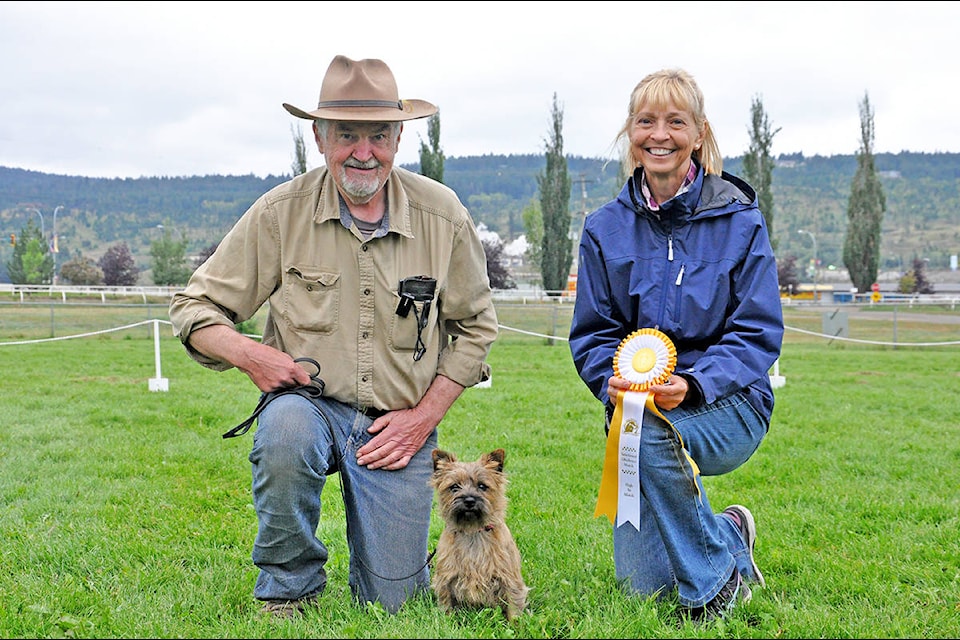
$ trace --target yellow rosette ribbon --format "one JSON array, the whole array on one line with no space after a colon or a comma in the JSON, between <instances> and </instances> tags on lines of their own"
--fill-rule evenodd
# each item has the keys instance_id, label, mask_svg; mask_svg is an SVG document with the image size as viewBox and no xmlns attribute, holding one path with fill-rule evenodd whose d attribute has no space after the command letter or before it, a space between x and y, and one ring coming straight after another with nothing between
<instances>
[{"instance_id":1,"label":"yellow rosette ribbon","mask_svg":"<svg viewBox=\"0 0 960 640\"><path fill-rule=\"evenodd\" d=\"M656 406L648 388L668 381L675 368L677 359L676 349L669 337L655 329L645 328L633 332L621 342L613 359L614 375L630 382L629 390L618 392L607 438L603 472L594 518L605 514L613 525L616 517L616 527L628 521L639 531L639 505L640 489L639 466L640 435L644 408L651 411L673 427ZM693 460L687 455L693 473L694 485L699 471ZM682 444L679 432L675 431Z\"/></svg>"}]
</instances>

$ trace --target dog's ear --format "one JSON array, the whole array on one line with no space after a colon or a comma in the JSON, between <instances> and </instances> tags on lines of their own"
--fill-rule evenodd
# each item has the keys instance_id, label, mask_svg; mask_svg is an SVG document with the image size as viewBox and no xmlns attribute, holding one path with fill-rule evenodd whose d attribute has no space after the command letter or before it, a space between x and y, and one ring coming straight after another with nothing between
<instances>
[{"instance_id":1,"label":"dog's ear","mask_svg":"<svg viewBox=\"0 0 960 640\"><path fill-rule=\"evenodd\" d=\"M484 455L481 460L483 465L498 472L502 472L504 467L505 455L505 449L499 448Z\"/></svg>"},{"instance_id":2,"label":"dog's ear","mask_svg":"<svg viewBox=\"0 0 960 640\"><path fill-rule=\"evenodd\" d=\"M432 452L433 466L434 472L438 471L440 467L445 464L455 462L456 458L454 454L438 449L434 449Z\"/></svg>"}]
</instances>

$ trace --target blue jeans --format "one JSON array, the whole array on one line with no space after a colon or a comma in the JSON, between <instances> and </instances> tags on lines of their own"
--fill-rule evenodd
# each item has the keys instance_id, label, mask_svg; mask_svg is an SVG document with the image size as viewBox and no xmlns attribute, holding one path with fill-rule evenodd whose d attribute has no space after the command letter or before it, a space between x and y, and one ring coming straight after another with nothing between
<instances>
[{"instance_id":1,"label":"blue jeans","mask_svg":"<svg viewBox=\"0 0 960 640\"><path fill-rule=\"evenodd\" d=\"M699 608L714 598L729 579L735 565L746 580L755 579L745 541L729 518L713 512L698 476L696 489L691 481L690 467L676 434L665 422L648 410L644 410L639 457L640 477L640 531L627 522L613 530L614 561L617 578L638 594L664 596L676 587L680 605ZM708 405L662 412L682 436L684 445L704 476L725 474L742 465L755 452L767 431L767 425L740 393Z\"/></svg>"},{"instance_id":2,"label":"blue jeans","mask_svg":"<svg viewBox=\"0 0 960 640\"><path fill-rule=\"evenodd\" d=\"M346 516L346 536L350 554L349 587L358 602L378 602L393 614L409 596L428 587L427 550L433 490L427 483L432 473L432 451L438 441L436 429L406 468L395 471L367 469L356 464L356 450L373 437L366 431L373 421L349 406L325 397L311 400L293 393L273 399L259 415L251 452L253 502L258 520L258 529L251 560L259 569L253 597L262 600L293 600L319 595L326 585L327 547L316 537L321 511L321 493L328 475L339 472Z\"/></svg>"}]
</instances>

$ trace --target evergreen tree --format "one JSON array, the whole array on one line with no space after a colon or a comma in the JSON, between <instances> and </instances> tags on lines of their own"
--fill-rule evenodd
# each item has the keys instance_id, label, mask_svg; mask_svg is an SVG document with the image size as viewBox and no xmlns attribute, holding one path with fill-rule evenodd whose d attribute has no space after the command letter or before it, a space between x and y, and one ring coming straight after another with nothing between
<instances>
[{"instance_id":1,"label":"evergreen tree","mask_svg":"<svg viewBox=\"0 0 960 640\"><path fill-rule=\"evenodd\" d=\"M293 135L294 143L294 160L291 166L293 177L298 176L307 172L307 151L302 131L298 124L295 128L291 124L291 131Z\"/></svg>"},{"instance_id":2,"label":"evergreen tree","mask_svg":"<svg viewBox=\"0 0 960 640\"><path fill-rule=\"evenodd\" d=\"M139 276L139 270L126 242L122 242L111 246L107 250L97 263L103 273L104 284L110 286L135 286Z\"/></svg>"},{"instance_id":3,"label":"evergreen tree","mask_svg":"<svg viewBox=\"0 0 960 640\"><path fill-rule=\"evenodd\" d=\"M429 147L421 138L420 145L420 173L439 182L443 183L444 169L444 155L440 147L440 121L439 112L429 117L428 122L428 138L430 143Z\"/></svg>"},{"instance_id":4,"label":"evergreen tree","mask_svg":"<svg viewBox=\"0 0 960 640\"><path fill-rule=\"evenodd\" d=\"M885 198L876 168L873 152L874 136L874 115L866 92L860 106L861 134L861 144L857 157L857 169L853 179L847 212L848 224L843 249L843 259L852 283L860 293L868 292L878 276L881 228L886 205Z\"/></svg>"},{"instance_id":5,"label":"evergreen tree","mask_svg":"<svg viewBox=\"0 0 960 640\"><path fill-rule=\"evenodd\" d=\"M162 238L151 243L150 252L152 259L152 279L155 284L161 286L172 286L185 285L191 274L191 270L186 263L186 250L188 242L184 234L179 240L174 240L166 229L164 229Z\"/></svg>"},{"instance_id":6,"label":"evergreen tree","mask_svg":"<svg viewBox=\"0 0 960 640\"><path fill-rule=\"evenodd\" d=\"M21 229L19 236L16 236L11 259L7 264L7 271L12 284L49 284L52 280L54 266L53 257L43 235L42 230L35 225L31 217L26 226Z\"/></svg>"},{"instance_id":7,"label":"evergreen tree","mask_svg":"<svg viewBox=\"0 0 960 640\"><path fill-rule=\"evenodd\" d=\"M772 189L772 176L775 163L771 153L773 138L781 129L771 130L771 126L760 97L756 96L752 101L751 112L750 146L743 159L744 179L757 191L759 208L764 216L773 248L776 249L778 243L773 234L774 204Z\"/></svg>"},{"instance_id":8,"label":"evergreen tree","mask_svg":"<svg viewBox=\"0 0 960 640\"><path fill-rule=\"evenodd\" d=\"M552 295L560 295L566 288L572 263L572 245L570 234L572 216L569 209L569 202L572 184L568 172L567 160L563 153L563 139L562 134L563 112L554 93L551 113L552 125L549 139L546 143L546 164L545 171L537 176L543 225L541 261L541 272L544 289Z\"/></svg>"}]
</instances>

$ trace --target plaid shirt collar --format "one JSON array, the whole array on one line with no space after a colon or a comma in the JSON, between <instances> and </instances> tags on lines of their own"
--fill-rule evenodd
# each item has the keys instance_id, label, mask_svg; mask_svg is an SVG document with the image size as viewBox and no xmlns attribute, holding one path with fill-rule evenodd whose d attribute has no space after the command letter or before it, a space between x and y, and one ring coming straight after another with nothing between
<instances>
[{"instance_id":1,"label":"plaid shirt collar","mask_svg":"<svg viewBox=\"0 0 960 640\"><path fill-rule=\"evenodd\" d=\"M645 172L641 176L641 193L645 202L651 211L658 211L663 203L658 204L654 199L647 183ZM681 186L673 197L680 195L688 190L689 186L693 183L697 175L697 165L691 160L689 168L684 180Z\"/></svg>"}]
</instances>

